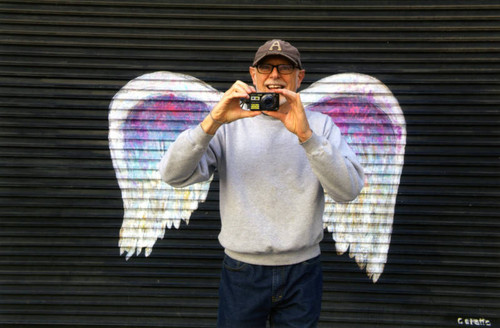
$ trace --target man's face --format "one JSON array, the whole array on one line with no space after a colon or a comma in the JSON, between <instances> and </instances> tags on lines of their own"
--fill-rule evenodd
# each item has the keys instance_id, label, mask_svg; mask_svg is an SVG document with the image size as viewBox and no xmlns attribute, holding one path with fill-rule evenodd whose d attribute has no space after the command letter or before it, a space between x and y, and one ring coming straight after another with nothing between
<instances>
[{"instance_id":1,"label":"man's face","mask_svg":"<svg viewBox=\"0 0 500 328\"><path fill-rule=\"evenodd\" d=\"M296 92L300 85L305 75L305 71L295 68L291 74L283 74L279 73L277 67L274 67L272 71L267 74L259 73L256 67L250 67L250 74L252 78L254 86L255 86L258 92L274 92L275 89L285 88L294 92ZM288 64L294 64L283 56L268 56L259 62L259 64L269 64L273 65ZM283 104L287 100L280 94L280 104Z\"/></svg>"}]
</instances>

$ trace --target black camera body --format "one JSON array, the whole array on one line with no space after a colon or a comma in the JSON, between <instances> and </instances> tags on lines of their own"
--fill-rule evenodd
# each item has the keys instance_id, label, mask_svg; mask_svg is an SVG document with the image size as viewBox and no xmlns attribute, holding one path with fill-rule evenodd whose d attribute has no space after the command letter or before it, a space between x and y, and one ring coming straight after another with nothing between
<instances>
[{"instance_id":1,"label":"black camera body","mask_svg":"<svg viewBox=\"0 0 500 328\"><path fill-rule=\"evenodd\" d=\"M279 107L279 94L275 93L250 93L248 99L243 99L243 102L247 104L249 109L252 111L278 111Z\"/></svg>"}]
</instances>

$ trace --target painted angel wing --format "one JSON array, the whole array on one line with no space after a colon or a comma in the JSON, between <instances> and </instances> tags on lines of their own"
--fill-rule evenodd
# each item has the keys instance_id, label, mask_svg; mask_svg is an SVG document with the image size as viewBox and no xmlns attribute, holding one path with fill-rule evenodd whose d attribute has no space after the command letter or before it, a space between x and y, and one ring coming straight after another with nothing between
<instances>
[{"instance_id":1,"label":"painted angel wing","mask_svg":"<svg viewBox=\"0 0 500 328\"><path fill-rule=\"evenodd\" d=\"M322 112L330 116L341 131L345 139L357 154L365 170L365 186L358 198L349 203L336 203L327 194L324 218L324 224L335 240L337 252L342 254L350 248L349 255L354 258L361 269L366 268L367 275L376 283L382 273L386 262L391 236L395 204L403 165L406 140L406 132L404 116L398 103L390 90L380 81L370 76L354 73L346 73L331 76L318 81L305 90L301 92L301 98L307 109Z\"/></svg>"},{"instance_id":2,"label":"painted angel wing","mask_svg":"<svg viewBox=\"0 0 500 328\"><path fill-rule=\"evenodd\" d=\"M145 248L145 255L149 256L157 239L164 237L165 228L179 228L181 219L187 223L193 211L197 209L199 202L204 202L207 196L210 182L198 183L185 188L174 188L162 182L158 170L158 165L163 155L180 132L199 123L211 108L220 98L220 92L203 82L191 76L169 72L156 72L141 76L129 82L114 96L109 108L109 145L114 168L123 199L124 213L119 242L120 254L126 253L126 259L130 258L135 252L138 256Z\"/></svg>"}]
</instances>

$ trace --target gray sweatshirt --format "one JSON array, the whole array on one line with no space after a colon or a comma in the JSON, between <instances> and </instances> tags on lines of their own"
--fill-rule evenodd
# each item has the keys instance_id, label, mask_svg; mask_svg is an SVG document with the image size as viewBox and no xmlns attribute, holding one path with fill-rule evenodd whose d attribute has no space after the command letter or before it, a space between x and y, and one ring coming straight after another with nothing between
<instances>
[{"instance_id":1,"label":"gray sweatshirt","mask_svg":"<svg viewBox=\"0 0 500 328\"><path fill-rule=\"evenodd\" d=\"M219 240L227 255L237 260L253 264L266 265L287 265L302 262L320 254L319 244L323 237L324 190L336 201L345 202L356 198L363 186L364 180L363 170L354 153L342 137L339 129L327 115L306 111L313 136L301 145L297 137L286 129L280 121L265 115L239 120L222 126L214 136L205 133L200 126L184 131L170 147L160 163L160 173L164 181L177 188L208 180L217 168L220 179L220 210L222 225Z\"/></svg>"}]
</instances>

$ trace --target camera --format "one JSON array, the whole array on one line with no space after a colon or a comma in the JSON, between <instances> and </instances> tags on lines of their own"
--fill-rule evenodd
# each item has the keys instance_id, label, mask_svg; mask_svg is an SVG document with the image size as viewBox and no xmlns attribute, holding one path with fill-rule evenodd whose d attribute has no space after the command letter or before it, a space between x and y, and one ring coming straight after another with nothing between
<instances>
[{"instance_id":1,"label":"camera","mask_svg":"<svg viewBox=\"0 0 500 328\"><path fill-rule=\"evenodd\" d=\"M249 109L252 111L278 111L279 107L279 94L275 93L250 93L248 99L243 99L243 103L247 104Z\"/></svg>"}]
</instances>

